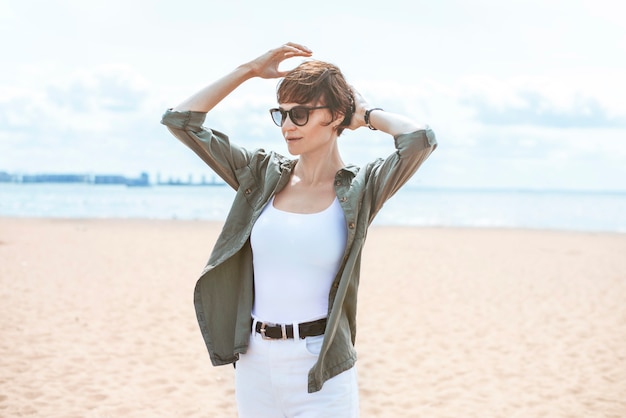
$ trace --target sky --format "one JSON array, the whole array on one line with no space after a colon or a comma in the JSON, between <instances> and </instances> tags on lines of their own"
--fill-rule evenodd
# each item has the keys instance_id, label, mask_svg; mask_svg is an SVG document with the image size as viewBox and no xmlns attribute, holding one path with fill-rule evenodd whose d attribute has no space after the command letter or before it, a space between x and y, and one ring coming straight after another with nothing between
<instances>
[{"instance_id":1,"label":"sky","mask_svg":"<svg viewBox=\"0 0 626 418\"><path fill-rule=\"evenodd\" d=\"M312 48L313 58L333 62L373 106L406 115L434 129L440 146L410 182L419 187L608 190L626 191L626 30L618 1L531 0L502 2L498 0L376 1L263 2L250 0L211 1L109 0L0 0L0 170L12 173L85 173L137 175L143 171L166 178L210 177L213 172L159 123L163 112L236 67L290 40ZM226 133L242 146L287 152L279 130L271 121L267 109L275 106L276 80L252 79L241 86L208 114L205 125ZM361 129L346 132L339 138L343 161L360 164L393 153L393 142L387 134ZM301 59L285 61L283 68L295 67Z\"/></svg>"}]
</instances>

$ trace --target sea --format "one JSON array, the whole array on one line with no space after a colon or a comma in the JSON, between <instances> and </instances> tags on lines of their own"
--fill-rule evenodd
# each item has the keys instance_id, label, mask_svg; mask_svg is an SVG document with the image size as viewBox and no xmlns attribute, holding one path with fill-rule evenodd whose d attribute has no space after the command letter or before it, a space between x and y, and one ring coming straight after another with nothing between
<instances>
[{"instance_id":1,"label":"sea","mask_svg":"<svg viewBox=\"0 0 626 418\"><path fill-rule=\"evenodd\" d=\"M486 228L516 228L550 230L626 233L626 192L611 192L556 190L482 190L414 187L407 185L387 202L374 221L374 225ZM167 219L224 221L235 192L227 185L156 185L145 187L130 187L123 185L101 185L77 183L0 183L0 216L7 217Z\"/></svg>"}]
</instances>

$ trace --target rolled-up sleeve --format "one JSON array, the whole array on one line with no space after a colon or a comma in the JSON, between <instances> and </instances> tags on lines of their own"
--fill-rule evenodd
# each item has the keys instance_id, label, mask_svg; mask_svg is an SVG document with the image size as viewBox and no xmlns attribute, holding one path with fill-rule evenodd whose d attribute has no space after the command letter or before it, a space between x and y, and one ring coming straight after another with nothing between
<instances>
[{"instance_id":1,"label":"rolled-up sleeve","mask_svg":"<svg viewBox=\"0 0 626 418\"><path fill-rule=\"evenodd\" d=\"M191 111L174 111L169 109L162 116L161 123L167 127L172 134L193 151L219 176L234 189L238 189L239 184L235 174L238 169L247 165L251 155L246 149L231 143L228 136L218 131L204 128L203 124L207 113Z\"/></svg>"},{"instance_id":2,"label":"rolled-up sleeve","mask_svg":"<svg viewBox=\"0 0 626 418\"><path fill-rule=\"evenodd\" d=\"M374 192L372 196L374 200L372 203L375 213L381 208L385 201L395 194L415 173L424 162L437 147L437 142L435 134L428 126L424 128L410 133L395 135L394 140L396 151L385 159L380 159L373 163L374 165L372 172L373 176L371 180L374 185Z\"/></svg>"}]
</instances>

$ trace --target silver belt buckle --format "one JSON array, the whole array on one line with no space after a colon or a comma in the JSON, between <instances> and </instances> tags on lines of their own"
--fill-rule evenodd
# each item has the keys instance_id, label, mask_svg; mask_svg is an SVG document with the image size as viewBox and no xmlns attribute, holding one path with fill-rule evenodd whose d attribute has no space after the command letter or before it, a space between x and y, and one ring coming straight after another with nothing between
<instances>
[{"instance_id":1,"label":"silver belt buckle","mask_svg":"<svg viewBox=\"0 0 626 418\"><path fill-rule=\"evenodd\" d=\"M261 325L260 331L259 331L261 335L263 340L273 340L273 338L266 336L266 328L267 324L263 322ZM280 324L281 328L282 340L287 340L286 327L284 324Z\"/></svg>"},{"instance_id":2,"label":"silver belt buckle","mask_svg":"<svg viewBox=\"0 0 626 418\"><path fill-rule=\"evenodd\" d=\"M263 340L271 340L271 338L266 336L266 323L262 322L264 323L261 323L260 333L261 335Z\"/></svg>"}]
</instances>

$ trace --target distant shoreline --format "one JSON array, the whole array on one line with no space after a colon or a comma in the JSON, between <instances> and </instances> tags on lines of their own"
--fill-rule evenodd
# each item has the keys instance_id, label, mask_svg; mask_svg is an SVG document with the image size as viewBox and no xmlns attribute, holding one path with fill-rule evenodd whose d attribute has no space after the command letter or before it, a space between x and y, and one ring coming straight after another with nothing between
<instances>
[{"instance_id":1,"label":"distant shoreline","mask_svg":"<svg viewBox=\"0 0 626 418\"><path fill-rule=\"evenodd\" d=\"M143 172L137 177L129 177L118 174L84 174L80 173L30 174L13 174L5 172L0 172L0 183L29 184L81 184L104 185L112 185L141 186L145 187L154 186L223 186L227 184L221 181L217 181L214 176L209 182L204 176L199 182L192 181L191 176L185 181L179 179L170 178L164 182L158 177L156 182L150 181L150 177L147 172Z\"/></svg>"},{"instance_id":2,"label":"distant shoreline","mask_svg":"<svg viewBox=\"0 0 626 418\"><path fill-rule=\"evenodd\" d=\"M421 186L407 185L400 190L418 191L426 193L431 192L442 193L440 192L461 193L481 193L504 194L508 193L531 194L578 194L601 195L626 195L626 190L598 189L576 189L554 188L546 189L513 187L509 188L500 188L478 187L474 188L464 187L453 187ZM119 185L130 185L128 181L109 182L77 181L8 181L0 179L0 184L33 185L43 184L50 185L92 185L96 186ZM144 186L210 186L228 186L226 182L212 180L203 182L193 182L178 180L170 180L159 182L148 182Z\"/></svg>"},{"instance_id":3,"label":"distant shoreline","mask_svg":"<svg viewBox=\"0 0 626 418\"><path fill-rule=\"evenodd\" d=\"M626 192L613 192L560 190L556 191L519 189L475 190L408 186L403 188L386 203L374 220L375 224L437 227L510 228L545 230L601 231L626 233ZM67 218L189 219L220 220L227 218L236 191L225 183L193 183L176 181L157 184L29 183L0 183L0 216Z\"/></svg>"}]
</instances>

